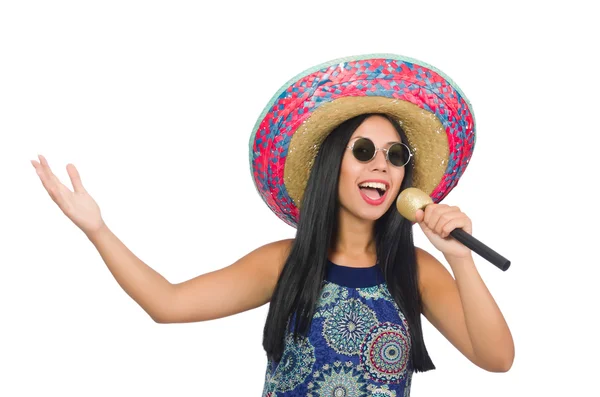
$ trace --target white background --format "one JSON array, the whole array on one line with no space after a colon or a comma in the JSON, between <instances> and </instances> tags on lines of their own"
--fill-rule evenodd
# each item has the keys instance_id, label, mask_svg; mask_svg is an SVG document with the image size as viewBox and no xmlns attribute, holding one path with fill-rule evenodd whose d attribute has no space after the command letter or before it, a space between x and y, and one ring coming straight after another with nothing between
<instances>
[{"instance_id":1,"label":"white background","mask_svg":"<svg viewBox=\"0 0 600 397\"><path fill-rule=\"evenodd\" d=\"M66 163L76 164L88 190L99 203L106 222L134 253L173 283L227 266L261 244L293 236L295 231L273 215L254 190L248 166L248 138L260 112L277 89L292 76L316 64L339 57L366 53L389 52L417 58L440 68L459 84L473 104L479 134L474 156L459 185L444 201L461 207L473 219L474 235L511 260L513 265L505 274L476 255L477 266L509 323L516 343L516 361L508 374L487 373L471 364L426 322L426 342L438 370L414 376L413 396L596 395L599 346L595 321L599 301L597 282L598 207L596 203L598 138L598 24L589 2L447 2L387 1L351 3L306 0L301 2L162 2L152 1L54 2L3 1L0 6L0 390L2 396L60 395L65 396L261 396L266 360L261 342L268 306L207 323L158 325L119 288L90 242L58 209L43 189L30 161L42 152L60 178L67 184ZM443 260L416 227L416 243Z\"/></svg>"}]
</instances>

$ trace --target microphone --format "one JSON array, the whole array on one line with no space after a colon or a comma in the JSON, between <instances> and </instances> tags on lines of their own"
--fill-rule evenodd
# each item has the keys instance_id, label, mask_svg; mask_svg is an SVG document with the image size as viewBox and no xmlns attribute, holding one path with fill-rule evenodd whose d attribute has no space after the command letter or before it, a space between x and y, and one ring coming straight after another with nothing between
<instances>
[{"instance_id":1,"label":"microphone","mask_svg":"<svg viewBox=\"0 0 600 397\"><path fill-rule=\"evenodd\" d=\"M449 234L455 239L503 271L506 271L510 266L511 262L460 228L456 228ZM410 187L401 192L396 201L396 205L397 209L401 215L410 221L416 222L415 214L419 209L424 210L428 205L433 203L431 197L419 189Z\"/></svg>"}]
</instances>

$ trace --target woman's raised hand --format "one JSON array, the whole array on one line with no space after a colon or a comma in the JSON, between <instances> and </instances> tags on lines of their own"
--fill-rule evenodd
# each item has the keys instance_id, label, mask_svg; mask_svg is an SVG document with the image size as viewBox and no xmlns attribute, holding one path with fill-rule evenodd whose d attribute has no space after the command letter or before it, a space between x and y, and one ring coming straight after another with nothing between
<instances>
[{"instance_id":1,"label":"woman's raised hand","mask_svg":"<svg viewBox=\"0 0 600 397\"><path fill-rule=\"evenodd\" d=\"M87 192L82 184L80 176L77 170L73 164L68 164L66 168L73 187L73 191L63 184L60 181L52 172L46 159L42 155L38 155L39 161L33 160L31 161L44 187L52 199L69 219L86 234L93 233L102 228L104 224L99 207L95 201Z\"/></svg>"}]
</instances>

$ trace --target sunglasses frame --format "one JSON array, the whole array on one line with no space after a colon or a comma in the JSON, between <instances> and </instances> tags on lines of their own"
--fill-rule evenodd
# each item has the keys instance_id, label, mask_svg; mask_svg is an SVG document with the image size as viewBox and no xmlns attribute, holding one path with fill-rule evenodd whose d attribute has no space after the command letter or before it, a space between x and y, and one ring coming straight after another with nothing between
<instances>
[{"instance_id":1,"label":"sunglasses frame","mask_svg":"<svg viewBox=\"0 0 600 397\"><path fill-rule=\"evenodd\" d=\"M402 142L395 142L387 148L380 148L376 147L374 143L371 139L364 137L360 137L355 139L351 145L346 147L351 150L353 155L356 160L363 163L367 163L373 160L377 154L378 151L381 151L385 153L385 157L387 162L393 166L398 167L403 167L407 165L410 161L413 155L412 151L410 149L407 145ZM359 160L354 152L354 144L362 139L367 140L373 145L374 149L373 155L370 159L366 160ZM400 145L404 146L407 150L409 154L407 161L401 165L396 165L391 162L389 158L389 150L395 145Z\"/></svg>"}]
</instances>

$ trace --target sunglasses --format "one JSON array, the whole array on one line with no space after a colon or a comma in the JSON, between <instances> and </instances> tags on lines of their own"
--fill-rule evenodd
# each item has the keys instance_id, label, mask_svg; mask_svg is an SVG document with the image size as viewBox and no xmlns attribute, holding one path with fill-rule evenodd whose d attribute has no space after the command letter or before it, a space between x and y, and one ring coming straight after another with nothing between
<instances>
[{"instance_id":1,"label":"sunglasses","mask_svg":"<svg viewBox=\"0 0 600 397\"><path fill-rule=\"evenodd\" d=\"M383 151L386 156L386 160L391 164L397 167L403 167L409 162L412 156L410 148L403 143L397 142L394 143L387 148L376 148L375 144L368 138L362 137L354 141L352 145L346 148L351 149L354 156L359 162L368 162L372 160L378 151Z\"/></svg>"}]
</instances>

